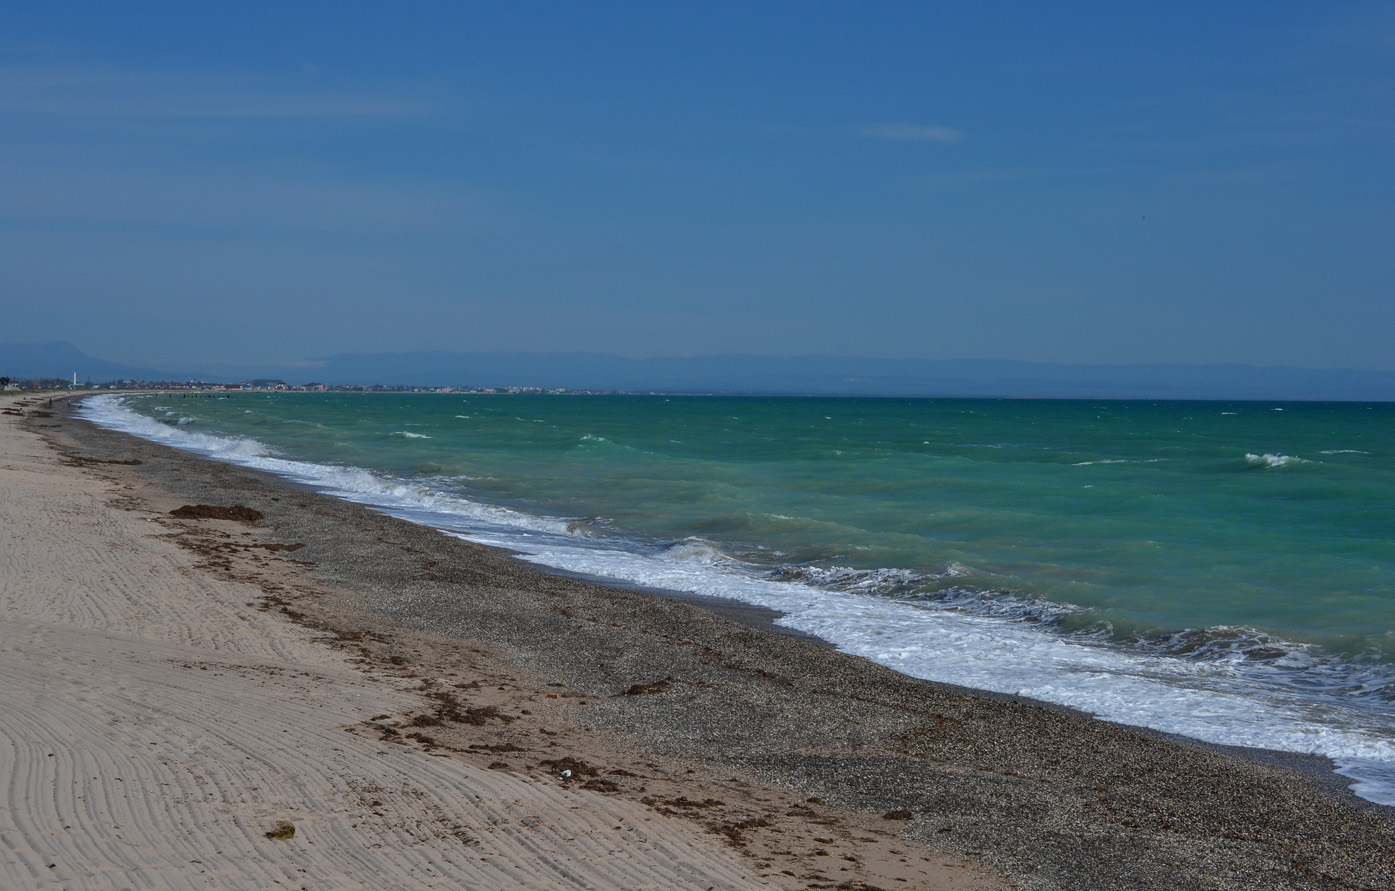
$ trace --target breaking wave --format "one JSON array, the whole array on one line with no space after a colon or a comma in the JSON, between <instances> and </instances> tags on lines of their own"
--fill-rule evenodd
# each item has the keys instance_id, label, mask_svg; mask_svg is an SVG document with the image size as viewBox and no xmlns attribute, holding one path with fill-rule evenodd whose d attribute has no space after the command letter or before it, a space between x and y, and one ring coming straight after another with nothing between
<instances>
[{"instance_id":1,"label":"breaking wave","mask_svg":"<svg viewBox=\"0 0 1395 891\"><path fill-rule=\"evenodd\" d=\"M1307 460L1299 457L1288 455L1268 453L1260 454L1248 453L1244 456L1247 463L1252 466L1270 468L1276 468L1311 463Z\"/></svg>"}]
</instances>

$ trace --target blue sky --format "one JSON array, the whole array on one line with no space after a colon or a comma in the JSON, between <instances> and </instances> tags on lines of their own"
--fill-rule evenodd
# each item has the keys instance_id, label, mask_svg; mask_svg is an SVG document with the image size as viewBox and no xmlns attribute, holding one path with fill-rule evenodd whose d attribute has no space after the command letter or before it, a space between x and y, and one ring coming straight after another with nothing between
<instances>
[{"instance_id":1,"label":"blue sky","mask_svg":"<svg viewBox=\"0 0 1395 891\"><path fill-rule=\"evenodd\" d=\"M1395 369L1395 179L1395 6L1381 4L671 3L521 3L30 4L8 9L0 44L0 286L6 341L70 340L91 354L139 364L288 363L335 353L413 350L591 350L638 357L738 352L936 358L1008 358L1067 363L1179 362Z\"/></svg>"}]
</instances>

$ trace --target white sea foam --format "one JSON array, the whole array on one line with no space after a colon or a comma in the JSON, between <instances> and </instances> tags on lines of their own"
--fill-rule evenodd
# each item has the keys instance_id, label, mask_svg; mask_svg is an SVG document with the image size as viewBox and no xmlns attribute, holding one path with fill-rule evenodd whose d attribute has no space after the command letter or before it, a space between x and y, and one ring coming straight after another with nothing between
<instances>
[{"instance_id":1,"label":"white sea foam","mask_svg":"<svg viewBox=\"0 0 1395 891\"><path fill-rule=\"evenodd\" d=\"M320 464L276 457L266 445L250 438L222 437L179 429L141 415L127 407L121 397L107 394L82 401L82 416L98 424L217 459L273 473L347 500L367 504L427 525L463 524L471 528L505 528L515 533L538 532L567 535L569 520L534 516L493 505L478 503L438 489L425 482L410 482L380 475L358 467Z\"/></svg>"},{"instance_id":2,"label":"white sea foam","mask_svg":"<svg viewBox=\"0 0 1395 891\"><path fill-rule=\"evenodd\" d=\"M1112 464L1142 464L1161 463L1169 459L1161 458L1154 458L1152 459L1103 459L1092 461L1075 462L1071 466L1111 465Z\"/></svg>"},{"instance_id":3,"label":"white sea foam","mask_svg":"<svg viewBox=\"0 0 1395 891\"><path fill-rule=\"evenodd\" d=\"M406 431L395 431L389 435L412 439L430 439L430 435Z\"/></svg>"},{"instance_id":4,"label":"white sea foam","mask_svg":"<svg viewBox=\"0 0 1395 891\"><path fill-rule=\"evenodd\" d=\"M660 559L671 562L711 565L733 562L733 558L712 542L696 537L689 537L679 541L673 542L663 547L657 552Z\"/></svg>"},{"instance_id":5,"label":"white sea foam","mask_svg":"<svg viewBox=\"0 0 1395 891\"><path fill-rule=\"evenodd\" d=\"M127 408L121 398L112 394L85 399L81 404L81 415L98 424L127 432L148 439L227 460L245 460L259 458L269 453L267 446L253 439L223 437L189 431L134 412Z\"/></svg>"},{"instance_id":6,"label":"white sea foam","mask_svg":"<svg viewBox=\"0 0 1395 891\"><path fill-rule=\"evenodd\" d=\"M1321 453L1325 455L1352 454L1369 455L1370 453L1362 450L1348 449L1335 449L1333 450L1323 450Z\"/></svg>"},{"instance_id":7,"label":"white sea foam","mask_svg":"<svg viewBox=\"0 0 1395 891\"><path fill-rule=\"evenodd\" d=\"M1251 465L1267 467L1281 467L1309 463L1309 461L1296 456L1268 453L1260 455L1247 452L1244 459Z\"/></svg>"},{"instance_id":8,"label":"white sea foam","mask_svg":"<svg viewBox=\"0 0 1395 891\"><path fill-rule=\"evenodd\" d=\"M1106 720L1161 730L1211 742L1323 755L1332 758L1360 797L1395 806L1395 732L1372 725L1369 715L1306 699L1237 668L1237 659L1187 659L1163 652L1119 648L1051 633L1048 622L1030 621L1031 605L1004 596L997 615L983 593L953 589L932 600L887 596L916 583L913 571L810 568L773 577L752 571L711 542L692 538L654 546L599 534L594 526L557 518L537 517L445 493L426 484L392 479L359 468L324 465L278 458L256 440L215 437L170 426L129 410L117 396L86 399L82 414L97 423L216 458L276 473L332 494L477 542L510 548L539 565L646 586L738 600L780 611L779 624L824 638L843 651L870 659L912 676L1070 705ZM1246 460L1269 467L1301 459L1279 455L1246 455ZM952 563L938 578L967 574L969 569ZM1041 603L1042 615L1070 607Z\"/></svg>"}]
</instances>

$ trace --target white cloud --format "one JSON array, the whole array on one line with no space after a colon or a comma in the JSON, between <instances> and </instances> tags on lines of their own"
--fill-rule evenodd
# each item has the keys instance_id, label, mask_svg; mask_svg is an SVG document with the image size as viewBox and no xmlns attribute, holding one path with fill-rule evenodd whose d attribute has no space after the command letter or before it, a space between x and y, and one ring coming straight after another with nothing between
<instances>
[{"instance_id":1,"label":"white cloud","mask_svg":"<svg viewBox=\"0 0 1395 891\"><path fill-rule=\"evenodd\" d=\"M948 144L958 142L964 138L963 132L957 129L940 126L901 124L886 124L860 129L859 134L864 137L885 140Z\"/></svg>"}]
</instances>

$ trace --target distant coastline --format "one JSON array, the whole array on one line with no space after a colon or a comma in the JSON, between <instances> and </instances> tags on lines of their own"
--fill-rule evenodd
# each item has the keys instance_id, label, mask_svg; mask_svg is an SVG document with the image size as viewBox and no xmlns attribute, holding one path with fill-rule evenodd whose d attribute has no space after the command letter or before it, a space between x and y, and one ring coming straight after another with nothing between
<instances>
[{"instance_id":1,"label":"distant coastline","mask_svg":"<svg viewBox=\"0 0 1395 891\"><path fill-rule=\"evenodd\" d=\"M338 355L279 366L264 364L226 365L217 370L138 368L95 358L62 341L46 344L0 344L0 377L52 388L336 390L388 392L629 393L676 395L842 396L929 398L1131 399L1237 401L1395 401L1395 371L1181 364L1071 365L1019 361L899 359L817 355L802 356L730 355L636 359L596 353L459 353L434 351Z\"/></svg>"}]
</instances>

